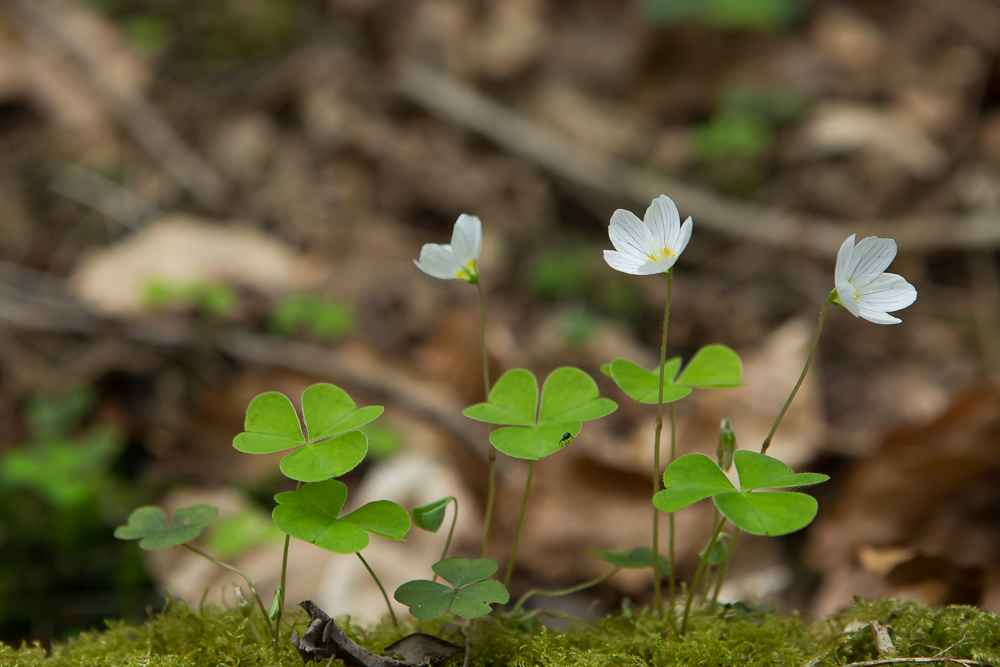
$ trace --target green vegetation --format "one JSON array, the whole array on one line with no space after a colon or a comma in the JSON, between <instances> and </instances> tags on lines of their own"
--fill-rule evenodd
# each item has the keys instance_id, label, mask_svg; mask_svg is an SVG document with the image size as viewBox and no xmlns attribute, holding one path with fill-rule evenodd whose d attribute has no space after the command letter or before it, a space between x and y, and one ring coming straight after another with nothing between
<instances>
[{"instance_id":1,"label":"green vegetation","mask_svg":"<svg viewBox=\"0 0 1000 667\"><path fill-rule=\"evenodd\" d=\"M643 0L640 5L641 16L649 23L667 25L685 22L702 23L712 28L726 30L776 31L787 27L805 11L809 0Z\"/></svg>"},{"instance_id":2,"label":"green vegetation","mask_svg":"<svg viewBox=\"0 0 1000 667\"><path fill-rule=\"evenodd\" d=\"M1000 621L995 614L960 605L937 610L918 603L885 599L859 602L855 608L833 618L808 624L798 616L759 612L746 605L717 605L713 614L692 616L692 630L682 641L672 637L665 623L644 612L605 618L593 624L577 624L562 633L546 629L536 618L518 622L488 617L477 622L470 665L477 667L571 667L722 665L785 667L829 667L888 657L877 650L869 625L873 620L888 628L896 658L944 656L1000 664ZM66 643L54 646L49 659L41 648L23 647L20 651L0 644L0 663L28 667L96 667L144 664L159 667L210 667L272 664L301 667L302 661L290 644L283 645L278 660L272 660L270 646L254 639L254 615L246 620L237 608L225 610L209 605L195 612L182 603L175 603L140 627L112 621L104 632L86 632ZM363 629L341 618L339 624L348 636L375 653L411 632L426 632L463 645L460 627L449 616L433 621L408 620L396 628L387 619L372 629ZM288 622L301 635L309 618L299 610ZM442 665L456 667L462 663L461 654Z\"/></svg>"}]
</instances>

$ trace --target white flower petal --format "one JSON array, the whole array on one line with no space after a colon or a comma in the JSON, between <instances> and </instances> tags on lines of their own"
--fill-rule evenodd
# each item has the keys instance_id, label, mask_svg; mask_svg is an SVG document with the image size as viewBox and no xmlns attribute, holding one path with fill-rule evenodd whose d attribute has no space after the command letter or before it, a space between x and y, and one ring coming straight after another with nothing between
<instances>
[{"instance_id":1,"label":"white flower petal","mask_svg":"<svg viewBox=\"0 0 1000 667\"><path fill-rule=\"evenodd\" d=\"M451 245L455 260L460 266L467 266L469 262L477 261L481 252L482 240L482 223L478 217L462 214L457 219L454 228Z\"/></svg>"},{"instance_id":2,"label":"white flower petal","mask_svg":"<svg viewBox=\"0 0 1000 667\"><path fill-rule=\"evenodd\" d=\"M625 209L617 209L612 217L609 228L609 237L617 251L644 261L648 261L651 251L656 252L655 243L648 227L633 214Z\"/></svg>"},{"instance_id":3,"label":"white flower petal","mask_svg":"<svg viewBox=\"0 0 1000 667\"><path fill-rule=\"evenodd\" d=\"M895 241L891 239L883 239L875 236L865 238L855 246L845 277L858 288L866 284L886 270L896 256L897 249Z\"/></svg>"},{"instance_id":4,"label":"white flower petal","mask_svg":"<svg viewBox=\"0 0 1000 667\"><path fill-rule=\"evenodd\" d=\"M860 309L860 317L874 323L886 325L891 324L897 324L902 322L902 320L878 310L867 308L863 306Z\"/></svg>"},{"instance_id":5,"label":"white flower petal","mask_svg":"<svg viewBox=\"0 0 1000 667\"><path fill-rule=\"evenodd\" d=\"M853 285L845 279L841 279L836 282L836 288L841 304L852 314L857 318L860 314L860 306L856 300L857 291Z\"/></svg>"},{"instance_id":6,"label":"white flower petal","mask_svg":"<svg viewBox=\"0 0 1000 667\"><path fill-rule=\"evenodd\" d=\"M689 216L681 227L676 247L671 246L671 249L675 255L679 257L689 243L693 229L693 219Z\"/></svg>"},{"instance_id":7,"label":"white flower petal","mask_svg":"<svg viewBox=\"0 0 1000 667\"><path fill-rule=\"evenodd\" d=\"M462 268L457 262L450 246L439 244L426 244L422 247L419 260L414 260L415 265L421 270L431 276L442 279L456 279Z\"/></svg>"},{"instance_id":8,"label":"white flower petal","mask_svg":"<svg viewBox=\"0 0 1000 667\"><path fill-rule=\"evenodd\" d=\"M676 206L672 200L665 195L661 195L652 201L645 214L643 222L650 230L657 252L661 252L665 248L673 249L676 244L680 226L679 214Z\"/></svg>"},{"instance_id":9,"label":"white flower petal","mask_svg":"<svg viewBox=\"0 0 1000 667\"><path fill-rule=\"evenodd\" d=\"M604 250L604 256L605 260L611 268L624 273L635 275L642 275L639 271L640 267L648 263L632 255L610 250Z\"/></svg>"},{"instance_id":10,"label":"white flower petal","mask_svg":"<svg viewBox=\"0 0 1000 667\"><path fill-rule=\"evenodd\" d=\"M899 275L884 273L862 287L858 291L859 299L862 308L868 308L888 312L896 311L909 306L916 300L917 294L915 288Z\"/></svg>"},{"instance_id":11,"label":"white flower petal","mask_svg":"<svg viewBox=\"0 0 1000 667\"><path fill-rule=\"evenodd\" d=\"M847 270L852 258L855 245L856 234L852 234L842 245L838 253L835 271L835 284L848 278Z\"/></svg>"},{"instance_id":12,"label":"white flower petal","mask_svg":"<svg viewBox=\"0 0 1000 667\"><path fill-rule=\"evenodd\" d=\"M677 257L673 256L656 262L647 262L639 268L639 275L652 275L666 272L677 262Z\"/></svg>"}]
</instances>

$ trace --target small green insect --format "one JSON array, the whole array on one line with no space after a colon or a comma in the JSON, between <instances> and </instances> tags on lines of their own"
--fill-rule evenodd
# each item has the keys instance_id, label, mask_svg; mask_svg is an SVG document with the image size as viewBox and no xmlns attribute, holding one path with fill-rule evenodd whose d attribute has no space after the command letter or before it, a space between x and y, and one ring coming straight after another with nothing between
<instances>
[{"instance_id":1,"label":"small green insect","mask_svg":"<svg viewBox=\"0 0 1000 667\"><path fill-rule=\"evenodd\" d=\"M565 446L569 444L574 438L574 437L570 432L566 432L562 437L559 443L560 446Z\"/></svg>"}]
</instances>

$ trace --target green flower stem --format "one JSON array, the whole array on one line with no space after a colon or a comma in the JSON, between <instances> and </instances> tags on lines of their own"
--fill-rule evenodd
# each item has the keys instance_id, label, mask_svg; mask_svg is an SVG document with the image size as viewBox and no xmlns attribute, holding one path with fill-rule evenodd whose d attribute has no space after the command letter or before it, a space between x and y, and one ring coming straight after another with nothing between
<instances>
[{"instance_id":1,"label":"green flower stem","mask_svg":"<svg viewBox=\"0 0 1000 667\"><path fill-rule=\"evenodd\" d=\"M676 618L674 612L676 586L674 574L675 570L675 520L674 513L670 513L668 519L669 523L668 552L668 561L669 571L668 576L669 612L669 619L671 626L676 634ZM676 455L676 430L675 409L674 402L669 405L670 433L670 462L674 462Z\"/></svg>"},{"instance_id":2,"label":"green flower stem","mask_svg":"<svg viewBox=\"0 0 1000 667\"><path fill-rule=\"evenodd\" d=\"M279 637L280 627L284 606L286 578L287 572L288 555L291 536L286 533L284 541L280 584L277 592L278 600L278 607L275 619L274 632L274 656L277 660L279 653ZM303 483L297 481L295 491L299 491Z\"/></svg>"},{"instance_id":3,"label":"green flower stem","mask_svg":"<svg viewBox=\"0 0 1000 667\"><path fill-rule=\"evenodd\" d=\"M449 532L441 556L439 560L445 560L451 544L457 521L458 506L458 502L456 498L449 496L448 499L454 503L454 511L453 518ZM432 581L437 581L439 575L435 573Z\"/></svg>"},{"instance_id":4,"label":"green flower stem","mask_svg":"<svg viewBox=\"0 0 1000 667\"><path fill-rule=\"evenodd\" d=\"M288 555L290 540L290 535L286 534L284 541L280 584L277 593L278 599L278 606L273 633L274 639L274 654L276 661L279 654L279 634L284 605L284 595L286 580ZM296 491L301 484L297 482Z\"/></svg>"},{"instance_id":5,"label":"green flower stem","mask_svg":"<svg viewBox=\"0 0 1000 667\"><path fill-rule=\"evenodd\" d=\"M398 621L385 590L379 579L371 567L363 557L360 552L356 552L356 554L380 590L385 601L395 627L398 627Z\"/></svg>"},{"instance_id":6,"label":"green flower stem","mask_svg":"<svg viewBox=\"0 0 1000 667\"><path fill-rule=\"evenodd\" d=\"M509 589L509 586L512 576L522 530L530 487L532 479L535 461L532 459L529 463L528 473L523 496L518 523L513 544L511 556L507 566L504 581L504 586Z\"/></svg>"},{"instance_id":7,"label":"green flower stem","mask_svg":"<svg viewBox=\"0 0 1000 667\"><path fill-rule=\"evenodd\" d=\"M486 558L489 535L495 504L497 450L490 443L488 453L488 462L489 466L488 479L488 489L483 528L481 551L480 558ZM491 384L489 374L489 368L486 339L484 294L481 285L477 280L476 284L479 302L481 325L481 344L483 367L483 375L485 398L489 399Z\"/></svg>"},{"instance_id":8,"label":"green flower stem","mask_svg":"<svg viewBox=\"0 0 1000 667\"><path fill-rule=\"evenodd\" d=\"M541 595L549 597L557 597L574 593L597 585L608 579L619 571L621 567L616 567L610 572L583 583L567 588L554 590L534 589L529 590L519 599L511 610L509 615L515 614L525 603L529 599L535 595Z\"/></svg>"},{"instance_id":9,"label":"green flower stem","mask_svg":"<svg viewBox=\"0 0 1000 667\"><path fill-rule=\"evenodd\" d=\"M252 596L257 603L261 611L269 633L272 631L270 620L260 597L253 583L246 573L236 568L218 560L210 555L188 544L182 544L183 547L207 560L236 574L245 580Z\"/></svg>"},{"instance_id":10,"label":"green flower stem","mask_svg":"<svg viewBox=\"0 0 1000 667\"><path fill-rule=\"evenodd\" d=\"M661 348L660 355L658 398L654 437L654 451L652 472L653 488L653 496L660 491L660 445L663 422L663 399L667 336L672 292L672 272L667 271L667 294L664 312ZM654 507L652 521L653 582L654 586L654 609L658 617L663 618L663 604L660 579L659 556L659 510Z\"/></svg>"},{"instance_id":11,"label":"green flower stem","mask_svg":"<svg viewBox=\"0 0 1000 667\"><path fill-rule=\"evenodd\" d=\"M718 539L726 520L723 516L719 522L714 532L711 540L700 563L691 586L689 590L682 621L680 632L682 637L686 634L689 615L695 593L698 588L701 577L711 553Z\"/></svg>"},{"instance_id":12,"label":"green flower stem","mask_svg":"<svg viewBox=\"0 0 1000 667\"><path fill-rule=\"evenodd\" d=\"M771 443L773 437L796 394L804 380L812 362L818 343L825 319L827 310L834 297L835 291L824 304L821 311L818 324L805 365L800 375L789 396L776 419L768 435L764 441L761 448L761 453L765 454Z\"/></svg>"},{"instance_id":13,"label":"green flower stem","mask_svg":"<svg viewBox=\"0 0 1000 667\"><path fill-rule=\"evenodd\" d=\"M723 583L728 572L729 566L732 559L735 548L737 538L740 531L739 527L735 526L731 535L729 547L726 559L721 568L718 576L712 600L713 605L717 602Z\"/></svg>"}]
</instances>

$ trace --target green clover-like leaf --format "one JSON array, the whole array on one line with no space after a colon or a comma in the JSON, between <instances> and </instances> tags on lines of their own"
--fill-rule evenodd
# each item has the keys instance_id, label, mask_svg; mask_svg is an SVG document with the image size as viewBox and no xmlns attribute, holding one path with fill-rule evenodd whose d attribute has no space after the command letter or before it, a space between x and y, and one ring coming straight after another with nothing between
<instances>
[{"instance_id":1,"label":"green clover-like leaf","mask_svg":"<svg viewBox=\"0 0 1000 667\"><path fill-rule=\"evenodd\" d=\"M366 435L359 431L350 431L332 439L300 448L284 457L279 464L281 471L289 478L304 482L317 482L340 476L354 469L364 458L368 449L368 441Z\"/></svg>"},{"instance_id":2,"label":"green clover-like leaf","mask_svg":"<svg viewBox=\"0 0 1000 667\"><path fill-rule=\"evenodd\" d=\"M165 514L160 508L153 506L143 506L133 511L128 518L126 525L120 526L114 531L114 536L119 539L128 540L140 539L139 547L145 550L159 550L179 546L194 539L200 535L204 528L218 517L218 508L201 504L175 510L172 515L173 527L169 526Z\"/></svg>"},{"instance_id":3,"label":"green clover-like leaf","mask_svg":"<svg viewBox=\"0 0 1000 667\"><path fill-rule=\"evenodd\" d=\"M491 579L476 582L456 590L455 596L450 605L450 611L455 615L467 618L477 618L491 613L492 609L490 605L494 603L505 604L509 601L510 597L509 593L501 582Z\"/></svg>"},{"instance_id":4,"label":"green clover-like leaf","mask_svg":"<svg viewBox=\"0 0 1000 667\"><path fill-rule=\"evenodd\" d=\"M424 580L416 580L405 583L394 592L394 599L409 607L410 613L414 616L421 619L433 619L445 613L449 608L455 595L455 589L441 583Z\"/></svg>"},{"instance_id":5,"label":"green clover-like leaf","mask_svg":"<svg viewBox=\"0 0 1000 667\"><path fill-rule=\"evenodd\" d=\"M612 400L600 397L597 385L589 375L580 369L571 367L559 367L547 376L542 390L538 421L539 427L573 421L586 421L601 418L617 410L617 404Z\"/></svg>"},{"instance_id":6,"label":"green clover-like leaf","mask_svg":"<svg viewBox=\"0 0 1000 667\"><path fill-rule=\"evenodd\" d=\"M565 434L570 433L570 441L577 436L582 428L582 422L574 421L538 427L506 427L495 430L490 435L490 441L496 449L511 457L529 460L538 460L558 451L567 445Z\"/></svg>"},{"instance_id":7,"label":"green clover-like leaf","mask_svg":"<svg viewBox=\"0 0 1000 667\"><path fill-rule=\"evenodd\" d=\"M396 540L402 540L410 526L409 516L402 507L389 501L374 501L341 518L337 518L346 500L347 490L344 484L334 479L304 485L299 491L279 492L274 498L279 504L271 514L276 526L287 534L335 553L355 553L365 548L369 541L368 532Z\"/></svg>"},{"instance_id":8,"label":"green clover-like leaf","mask_svg":"<svg viewBox=\"0 0 1000 667\"><path fill-rule=\"evenodd\" d=\"M680 385L698 388L726 388L742 386L742 363L737 353L729 347L719 344L713 344L701 348L690 361L676 381Z\"/></svg>"},{"instance_id":9,"label":"green clover-like leaf","mask_svg":"<svg viewBox=\"0 0 1000 667\"><path fill-rule=\"evenodd\" d=\"M432 566L433 571L452 586L424 580L410 581L399 587L394 594L396 600L408 606L415 617L423 619L434 618L450 610L455 615L470 618L476 618L490 613L492 604L509 602L509 593L500 582L487 578L497 571L497 562L484 558L472 560L458 557L440 561Z\"/></svg>"},{"instance_id":10,"label":"green clover-like leaf","mask_svg":"<svg viewBox=\"0 0 1000 667\"><path fill-rule=\"evenodd\" d=\"M756 535L776 536L790 533L804 528L815 518L818 508L816 499L805 494L793 492L745 492L719 494L713 498L716 506L722 514L734 524L746 532Z\"/></svg>"},{"instance_id":11,"label":"green clover-like leaf","mask_svg":"<svg viewBox=\"0 0 1000 667\"><path fill-rule=\"evenodd\" d=\"M602 560L617 567L628 569L638 569L651 568L653 564L652 550L645 547L630 550L606 551L597 550L588 552L596 556ZM669 571L669 564L666 558L661 554L659 558L660 573L665 573Z\"/></svg>"},{"instance_id":12,"label":"green clover-like leaf","mask_svg":"<svg viewBox=\"0 0 1000 667\"><path fill-rule=\"evenodd\" d=\"M497 571L498 565L493 559L483 558L471 560L461 557L456 557L439 561L432 566L433 571L451 584L455 589L489 577Z\"/></svg>"},{"instance_id":13,"label":"green clover-like leaf","mask_svg":"<svg viewBox=\"0 0 1000 667\"><path fill-rule=\"evenodd\" d=\"M487 402L467 407L463 412L465 416L475 420L499 425L520 426L534 426L536 422L538 391L537 380L531 372L524 369L512 369L501 376L490 392Z\"/></svg>"},{"instance_id":14,"label":"green clover-like leaf","mask_svg":"<svg viewBox=\"0 0 1000 667\"><path fill-rule=\"evenodd\" d=\"M546 379L539 402L537 383L534 374L522 369L515 369L504 374L490 393L489 401L468 407L462 412L469 418L506 426L493 432L490 437L491 443L499 450L512 457L533 460L537 460L556 452L578 435L584 421L600 418L614 411L618 407L612 400L601 398L596 384L590 376L577 368L563 367L555 370Z\"/></svg>"},{"instance_id":15,"label":"green clover-like leaf","mask_svg":"<svg viewBox=\"0 0 1000 667\"><path fill-rule=\"evenodd\" d=\"M823 482L829 479L827 475L815 473L796 473L788 466L775 458L754 452L742 450L734 453L734 460L739 476L741 491L748 491L758 489L790 488L808 486Z\"/></svg>"},{"instance_id":16,"label":"green clover-like leaf","mask_svg":"<svg viewBox=\"0 0 1000 667\"><path fill-rule=\"evenodd\" d=\"M248 406L245 421L244 432L237 435L232 445L241 452L256 454L265 454L281 451L306 444L296 412L290 400L280 392L267 392L254 397Z\"/></svg>"},{"instance_id":17,"label":"green clover-like leaf","mask_svg":"<svg viewBox=\"0 0 1000 667\"><path fill-rule=\"evenodd\" d=\"M303 392L302 399L303 416L306 425L310 443L315 443L338 434L353 430L370 422L382 414L385 409L381 406L369 406L359 409L347 393L337 386L327 383L318 383L309 387Z\"/></svg>"},{"instance_id":18,"label":"green clover-like leaf","mask_svg":"<svg viewBox=\"0 0 1000 667\"><path fill-rule=\"evenodd\" d=\"M447 506L454 498L449 496L413 509L412 514L413 524L425 531L432 532L436 532L440 527L444 520Z\"/></svg>"},{"instance_id":19,"label":"green clover-like leaf","mask_svg":"<svg viewBox=\"0 0 1000 667\"><path fill-rule=\"evenodd\" d=\"M662 511L673 512L716 494L737 490L714 461L704 454L688 454L677 458L664 472L664 489L653 496L653 504Z\"/></svg>"},{"instance_id":20,"label":"green clover-like leaf","mask_svg":"<svg viewBox=\"0 0 1000 667\"><path fill-rule=\"evenodd\" d=\"M654 404L658 403L659 372L658 368L651 371L645 369L627 360L618 358L612 361L610 367L611 377L623 392L637 402L645 404ZM667 361L664 367L664 383L663 402L668 403L679 400L692 392L691 388L678 385L673 382L682 361L678 356Z\"/></svg>"},{"instance_id":21,"label":"green clover-like leaf","mask_svg":"<svg viewBox=\"0 0 1000 667\"><path fill-rule=\"evenodd\" d=\"M310 386L302 395L303 416L309 438L304 436L298 417L290 400L279 392L268 392L255 397L248 405L244 431L236 436L233 442L234 448L244 453L265 454L292 449L296 450L283 458L279 466L285 475L300 482L316 482L340 476L353 469L363 460L368 448L367 436L354 430L378 417L383 411L382 406L370 406L358 409L353 400L341 389L332 384L321 383Z\"/></svg>"},{"instance_id":22,"label":"green clover-like leaf","mask_svg":"<svg viewBox=\"0 0 1000 667\"><path fill-rule=\"evenodd\" d=\"M726 518L741 529L752 534L775 536L797 531L809 524L815 517L818 506L815 499L805 494L793 492L758 492L762 488L783 488L816 484L829 478L825 475L810 473L794 473L788 466L766 455L738 450L733 457L741 482L741 489L736 489L715 462L703 454L690 454L680 457L668 466L664 474L664 489L653 497L654 506L663 511L672 512L711 496L717 508Z\"/></svg>"}]
</instances>

